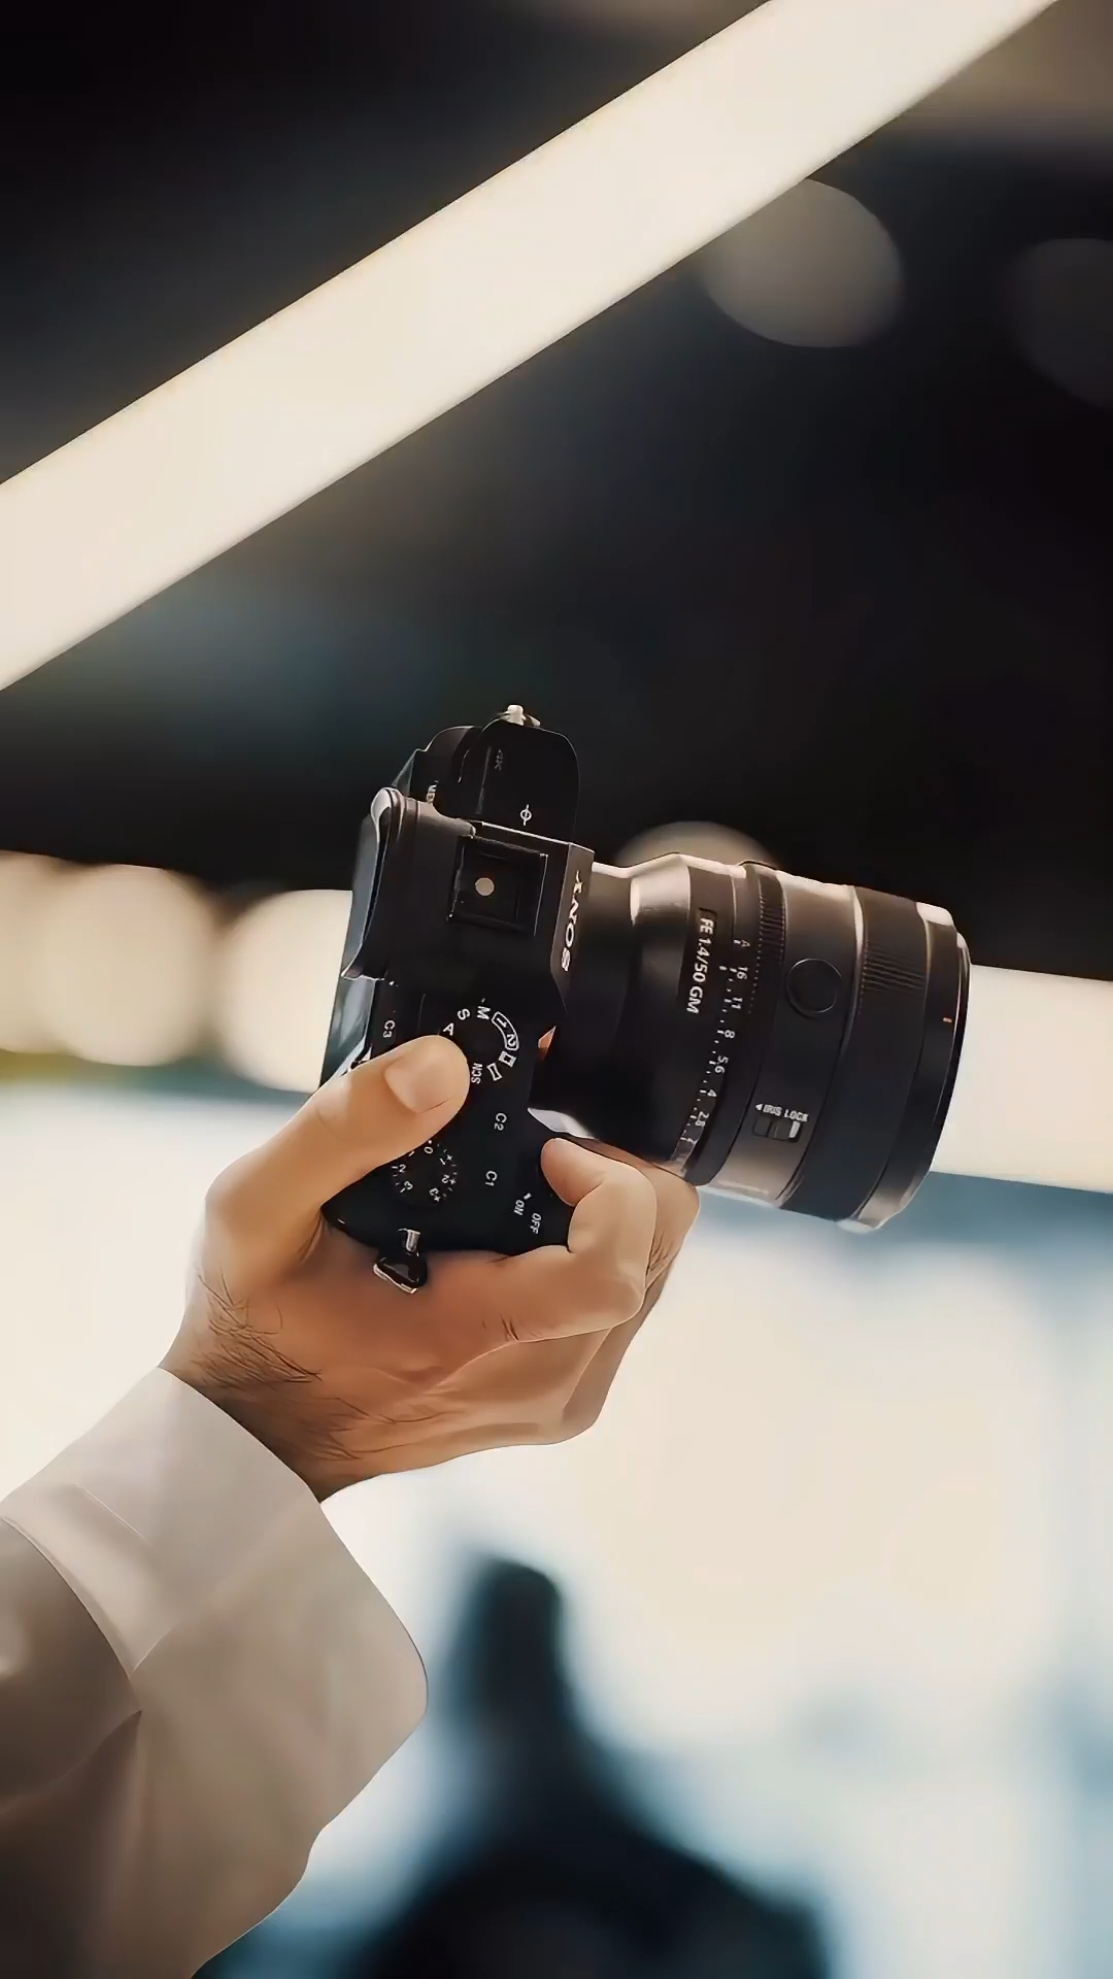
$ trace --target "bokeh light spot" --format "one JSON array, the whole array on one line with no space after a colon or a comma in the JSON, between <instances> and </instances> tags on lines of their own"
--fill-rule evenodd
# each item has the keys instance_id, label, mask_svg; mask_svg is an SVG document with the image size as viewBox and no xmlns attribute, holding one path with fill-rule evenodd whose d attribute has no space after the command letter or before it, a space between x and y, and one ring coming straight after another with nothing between
<instances>
[{"instance_id":1,"label":"bokeh light spot","mask_svg":"<svg viewBox=\"0 0 1113 1979\"><path fill-rule=\"evenodd\" d=\"M880 221L858 200L835 188L810 179L800 184L705 248L694 260L698 275L711 300L738 324L765 339L801 347L830 348L860 344L886 330L899 310L903 288L900 259L894 242Z\"/></svg>"}]
</instances>

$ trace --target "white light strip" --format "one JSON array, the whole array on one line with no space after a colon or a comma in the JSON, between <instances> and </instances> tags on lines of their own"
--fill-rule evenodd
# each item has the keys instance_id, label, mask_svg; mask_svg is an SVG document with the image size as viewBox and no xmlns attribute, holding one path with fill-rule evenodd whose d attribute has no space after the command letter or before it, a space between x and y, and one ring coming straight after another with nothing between
<instances>
[{"instance_id":1,"label":"white light strip","mask_svg":"<svg viewBox=\"0 0 1113 1979\"><path fill-rule=\"evenodd\" d=\"M559 137L224 348L0 487L0 686L27 672L237 543L505 373L700 247L893 118L1046 7L1050 0L766 0L766 4Z\"/></svg>"},{"instance_id":2,"label":"white light strip","mask_svg":"<svg viewBox=\"0 0 1113 1979\"><path fill-rule=\"evenodd\" d=\"M978 967L972 970L969 1012L958 1080L933 1167L950 1172L1100 1191L1113 1191L1113 983Z\"/></svg>"}]
</instances>

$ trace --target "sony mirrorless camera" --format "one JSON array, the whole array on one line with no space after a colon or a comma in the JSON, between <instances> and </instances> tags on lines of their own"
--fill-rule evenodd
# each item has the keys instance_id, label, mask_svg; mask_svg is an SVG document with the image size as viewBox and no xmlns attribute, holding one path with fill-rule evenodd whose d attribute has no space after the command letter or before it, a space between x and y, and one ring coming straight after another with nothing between
<instances>
[{"instance_id":1,"label":"sony mirrorless camera","mask_svg":"<svg viewBox=\"0 0 1113 1979\"><path fill-rule=\"evenodd\" d=\"M579 772L572 744L512 706L485 727L446 728L374 800L359 841L351 911L322 1077L330 1077L423 1032L452 1037L470 1062L471 1092L461 1112L437 1138L341 1192L324 1210L330 1222L378 1252L376 1270L408 1291L424 1283L427 1251L479 1249L509 1254L565 1240L571 1213L545 1182L538 1157L551 1131L537 1114L560 1115L594 1137L702 1183L764 1203L858 1226L877 1226L907 1204L928 1170L947 1112L961 1049L969 970L967 947L944 910L868 889L812 882L752 861L730 867L675 854L624 870L600 863L574 838Z\"/></svg>"}]
</instances>

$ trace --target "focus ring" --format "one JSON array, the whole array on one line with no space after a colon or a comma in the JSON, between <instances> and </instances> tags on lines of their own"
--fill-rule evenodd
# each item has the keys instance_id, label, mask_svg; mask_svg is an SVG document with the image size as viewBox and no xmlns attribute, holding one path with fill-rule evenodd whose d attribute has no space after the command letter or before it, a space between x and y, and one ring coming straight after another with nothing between
<instances>
[{"instance_id":1,"label":"focus ring","mask_svg":"<svg viewBox=\"0 0 1113 1979\"><path fill-rule=\"evenodd\" d=\"M853 1218L872 1193L888 1161L900 1125L918 1061L922 1032L927 957L925 927L913 902L857 888L862 924L862 951L854 1011L826 1101L787 1208L837 1221Z\"/></svg>"}]
</instances>

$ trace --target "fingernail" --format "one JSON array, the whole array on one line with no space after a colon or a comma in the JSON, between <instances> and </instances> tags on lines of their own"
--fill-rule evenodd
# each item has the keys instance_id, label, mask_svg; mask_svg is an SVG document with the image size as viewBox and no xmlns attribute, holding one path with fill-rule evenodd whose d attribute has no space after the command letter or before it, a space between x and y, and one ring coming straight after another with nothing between
<instances>
[{"instance_id":1,"label":"fingernail","mask_svg":"<svg viewBox=\"0 0 1113 1979\"><path fill-rule=\"evenodd\" d=\"M446 1040L430 1036L413 1039L398 1047L383 1064L383 1077L395 1097L409 1110L416 1113L425 1112L461 1095L461 1067L456 1063L458 1055Z\"/></svg>"}]
</instances>

